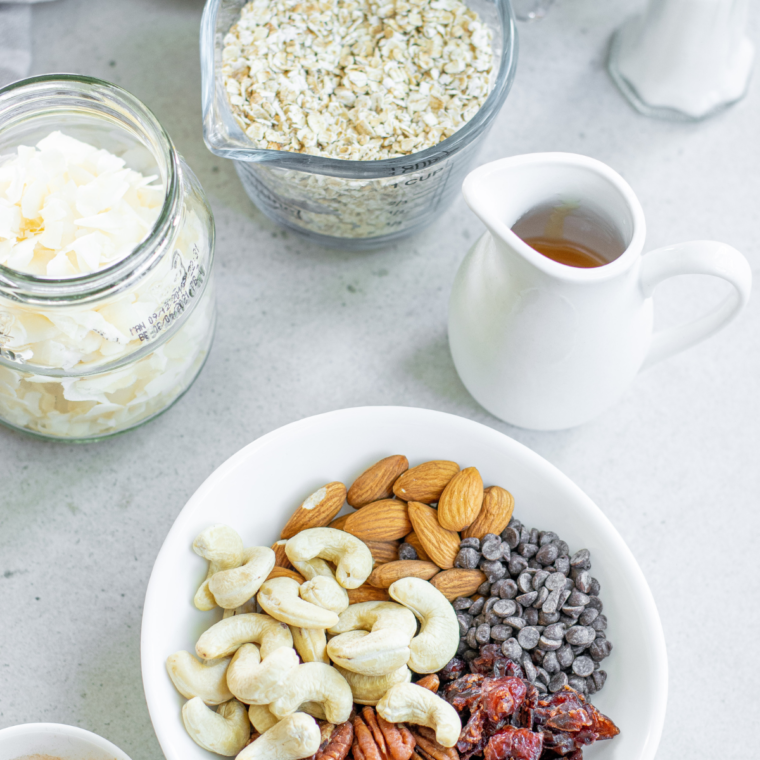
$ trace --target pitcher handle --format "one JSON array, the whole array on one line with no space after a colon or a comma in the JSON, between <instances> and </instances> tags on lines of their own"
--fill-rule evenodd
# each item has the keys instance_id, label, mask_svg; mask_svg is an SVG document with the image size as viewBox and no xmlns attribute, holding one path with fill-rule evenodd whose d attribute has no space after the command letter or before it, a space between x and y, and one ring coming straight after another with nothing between
<instances>
[{"instance_id":1,"label":"pitcher handle","mask_svg":"<svg viewBox=\"0 0 760 760\"><path fill-rule=\"evenodd\" d=\"M715 308L703 316L687 323L655 332L642 369L694 345L711 336L726 326L741 313L749 299L752 281L752 273L749 263L741 253L729 245L713 241L693 241L655 249L642 257L640 280L645 298L651 297L658 284L671 277L687 274L699 274L712 275L723 279L733 285L735 290Z\"/></svg>"}]
</instances>

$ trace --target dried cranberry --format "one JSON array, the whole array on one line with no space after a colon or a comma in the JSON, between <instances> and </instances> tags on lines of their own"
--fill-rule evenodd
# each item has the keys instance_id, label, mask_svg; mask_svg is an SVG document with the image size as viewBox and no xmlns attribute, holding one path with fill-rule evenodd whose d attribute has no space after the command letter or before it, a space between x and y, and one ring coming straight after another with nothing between
<instances>
[{"instance_id":1,"label":"dried cranberry","mask_svg":"<svg viewBox=\"0 0 760 760\"><path fill-rule=\"evenodd\" d=\"M489 739L484 754L485 760L539 760L543 749L543 735L523 728L518 729L511 726L506 726Z\"/></svg>"},{"instance_id":2,"label":"dried cranberry","mask_svg":"<svg viewBox=\"0 0 760 760\"><path fill-rule=\"evenodd\" d=\"M464 675L467 671L467 664L461 659L455 657L451 660L449 662L438 674L441 681L452 681Z\"/></svg>"},{"instance_id":3,"label":"dried cranberry","mask_svg":"<svg viewBox=\"0 0 760 760\"><path fill-rule=\"evenodd\" d=\"M522 705L527 692L527 688L523 679L511 677L512 678L488 679L484 680L482 689L483 693L483 705L489 720L494 724L498 724L510 716Z\"/></svg>"}]
</instances>

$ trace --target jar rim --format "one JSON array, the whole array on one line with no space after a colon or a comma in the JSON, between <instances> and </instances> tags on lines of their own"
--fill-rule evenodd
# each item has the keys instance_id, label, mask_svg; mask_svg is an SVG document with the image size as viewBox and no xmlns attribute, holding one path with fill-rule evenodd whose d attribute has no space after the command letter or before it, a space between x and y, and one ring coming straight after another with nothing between
<instances>
[{"instance_id":1,"label":"jar rim","mask_svg":"<svg viewBox=\"0 0 760 760\"><path fill-rule=\"evenodd\" d=\"M140 139L166 174L164 200L159 215L148 233L126 257L96 271L66 278L52 278L21 272L0 264L0 295L28 305L52 307L93 302L122 291L141 279L160 261L170 240L180 205L180 181L179 158L171 139L153 112L133 94L118 85L89 76L68 74L49 74L19 80L0 89L0 132L26 119L31 120L37 115L57 110L73 110L73 101L58 107L43 100L55 95L81 99L78 110L97 112L97 104L111 103L119 109L108 114L118 123L115 117L121 116L120 126ZM32 108L36 102L40 107L36 113ZM131 116L132 131L127 125Z\"/></svg>"}]
</instances>

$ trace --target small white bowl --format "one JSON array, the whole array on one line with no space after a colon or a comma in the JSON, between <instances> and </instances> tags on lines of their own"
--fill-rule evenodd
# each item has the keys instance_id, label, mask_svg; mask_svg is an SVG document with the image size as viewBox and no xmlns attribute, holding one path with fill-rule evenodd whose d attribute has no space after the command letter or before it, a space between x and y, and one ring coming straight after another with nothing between
<instances>
[{"instance_id":1,"label":"small white bowl","mask_svg":"<svg viewBox=\"0 0 760 760\"><path fill-rule=\"evenodd\" d=\"M515 498L515 516L529 527L556 531L575 551L584 547L591 551L594 576L599 579L613 652L603 665L609 676L604 689L592 697L594 704L620 727L621 735L583 751L587 760L654 760L663 725L667 698L667 660L661 622L646 580L626 544L603 513L571 480L533 451L493 429L459 417L428 410L394 407L366 407L332 412L287 425L256 440L221 465L194 494L176 520L159 552L147 590L143 617L141 651L143 680L150 716L167 760L206 760L215 756L195 745L183 728L180 712L184 700L175 690L165 671L166 656L183 649L193 652L198 636L222 616L219 610L203 613L193 608L192 597L206 574L206 563L192 552L192 540L211 523L226 523L238 530L247 546L273 544L289 516L305 497L328 481L339 480L349 485L358 474L379 459L392 454L405 454L413 465L432 459L447 459L478 468L486 485L497 484L509 489Z\"/></svg>"},{"instance_id":2,"label":"small white bowl","mask_svg":"<svg viewBox=\"0 0 760 760\"><path fill-rule=\"evenodd\" d=\"M21 758L40 756L64 760L131 760L126 754L112 743L95 734L80 728L63 724L45 723L33 723L15 726L0 730L0 760L21 760Z\"/></svg>"}]
</instances>

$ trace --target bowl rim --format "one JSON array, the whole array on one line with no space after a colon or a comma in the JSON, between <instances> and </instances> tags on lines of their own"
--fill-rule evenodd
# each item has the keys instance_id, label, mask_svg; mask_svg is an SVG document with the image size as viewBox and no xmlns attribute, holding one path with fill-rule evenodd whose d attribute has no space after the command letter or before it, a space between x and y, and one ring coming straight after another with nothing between
<instances>
[{"instance_id":1,"label":"bowl rim","mask_svg":"<svg viewBox=\"0 0 760 760\"><path fill-rule=\"evenodd\" d=\"M422 425L434 419L443 419L449 424L468 428L481 436L489 437L517 455L528 459L539 475L559 481L577 498L585 514L594 517L614 544L620 563L635 588L646 617L646 627L651 633L651 651L658 684L650 702L652 717L643 749L636 760L654 760L663 730L668 696L668 662L663 628L651 590L641 569L627 544L607 516L583 490L555 465L527 446L488 425L451 413L417 407L390 405L352 407L316 414L281 426L257 438L237 451L215 469L193 493L175 519L157 555L146 590L141 629L141 670L146 701L153 727L164 754L171 760L177 756L167 730L153 720L159 709L157 695L150 685L153 680L165 675L149 670L145 653L151 609L160 599L156 578L162 574L163 566L169 564L169 553L175 534L181 533L185 522L192 519L195 505L206 498L240 463L256 452L308 428L346 417L356 417L355 423L374 419L386 423L394 414L403 417L405 424Z\"/></svg>"},{"instance_id":2,"label":"bowl rim","mask_svg":"<svg viewBox=\"0 0 760 760\"><path fill-rule=\"evenodd\" d=\"M108 754L114 754L117 760L131 760L126 753L110 741L95 733L77 726L60 723L26 723L0 729L0 750L3 740L23 735L37 736L43 734L67 736L90 743Z\"/></svg>"}]
</instances>

